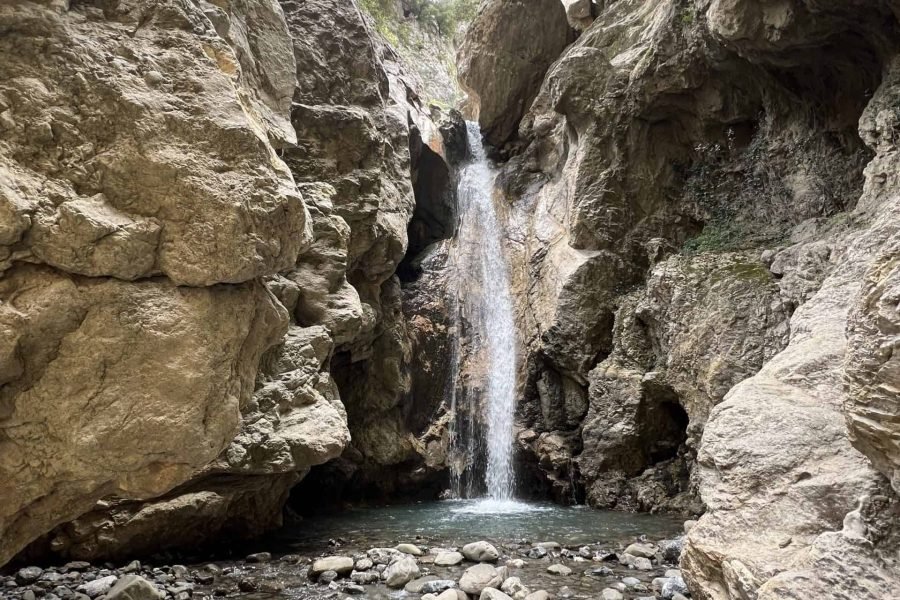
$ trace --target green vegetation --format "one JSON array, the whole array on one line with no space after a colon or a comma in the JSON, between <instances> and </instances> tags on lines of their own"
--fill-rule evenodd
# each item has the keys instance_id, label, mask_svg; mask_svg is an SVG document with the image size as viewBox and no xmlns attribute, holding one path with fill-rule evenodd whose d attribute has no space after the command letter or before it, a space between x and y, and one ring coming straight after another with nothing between
<instances>
[{"instance_id":1,"label":"green vegetation","mask_svg":"<svg viewBox=\"0 0 900 600\"><path fill-rule=\"evenodd\" d=\"M473 18L480 0L402 0L403 15L414 18L422 25L434 25L442 36L452 39L460 26ZM391 43L396 45L409 39L408 32L401 16L395 14L396 0L360 0L361 5L372 17L380 33Z\"/></svg>"},{"instance_id":2,"label":"green vegetation","mask_svg":"<svg viewBox=\"0 0 900 600\"><path fill-rule=\"evenodd\" d=\"M683 246L683 254L694 255L706 252L721 252L739 249L742 245L744 234L733 224L708 223L699 235L686 241Z\"/></svg>"}]
</instances>

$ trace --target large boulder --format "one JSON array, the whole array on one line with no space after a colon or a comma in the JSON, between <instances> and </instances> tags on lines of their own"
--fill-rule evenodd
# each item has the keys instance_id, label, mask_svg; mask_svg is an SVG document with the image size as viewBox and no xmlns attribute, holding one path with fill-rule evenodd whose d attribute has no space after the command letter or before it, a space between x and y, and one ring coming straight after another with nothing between
<instances>
[{"instance_id":1,"label":"large boulder","mask_svg":"<svg viewBox=\"0 0 900 600\"><path fill-rule=\"evenodd\" d=\"M467 31L465 39L458 53L459 81L468 95L468 110L478 121L488 143L499 147L516 133L519 121L528 109L538 90L547 69L572 39L565 10L559 0L499 0L492 2L484 3Z\"/></svg>"}]
</instances>

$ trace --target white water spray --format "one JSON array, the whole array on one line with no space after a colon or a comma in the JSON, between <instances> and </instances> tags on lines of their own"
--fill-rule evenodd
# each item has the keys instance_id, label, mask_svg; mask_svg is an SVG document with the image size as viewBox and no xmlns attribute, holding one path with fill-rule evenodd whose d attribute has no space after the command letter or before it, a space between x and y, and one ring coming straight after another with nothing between
<instances>
[{"instance_id":1,"label":"white water spray","mask_svg":"<svg viewBox=\"0 0 900 600\"><path fill-rule=\"evenodd\" d=\"M494 176L484 151L478 124L467 123L470 162L461 170L458 187L460 223L454 247L459 312L469 328L472 347L469 358L482 373L486 429L486 454L485 485L489 499L503 501L512 500L514 491L513 459L513 421L515 405L516 341L508 268L502 243L503 233L493 202ZM463 436L470 439L453 439L457 455L464 456L462 468L471 465L473 442L471 425ZM453 437L461 437L458 430ZM454 480L459 481L458 471Z\"/></svg>"}]
</instances>

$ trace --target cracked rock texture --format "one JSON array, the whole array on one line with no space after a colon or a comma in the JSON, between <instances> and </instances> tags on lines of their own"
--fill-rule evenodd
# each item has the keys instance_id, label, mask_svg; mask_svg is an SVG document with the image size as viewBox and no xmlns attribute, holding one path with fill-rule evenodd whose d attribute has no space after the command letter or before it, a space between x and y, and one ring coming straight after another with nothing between
<instances>
[{"instance_id":1,"label":"cracked rock texture","mask_svg":"<svg viewBox=\"0 0 900 600\"><path fill-rule=\"evenodd\" d=\"M681 564L693 595L704 600L790 598L887 598L899 586L898 478L897 266L900 217L896 192L899 6L892 2L796 2L733 0L620 0L593 5L590 23L573 22L579 3L564 3L578 39L526 73L544 79L521 113L522 97L477 74L506 70L520 40L497 25L503 1L481 9L462 49L461 73L484 131L502 162L498 181L507 222L522 357L518 422L519 470L523 491L604 507L704 514L689 535ZM519 127L498 136L493 114L514 115Z\"/></svg>"},{"instance_id":2,"label":"cracked rock texture","mask_svg":"<svg viewBox=\"0 0 900 600\"><path fill-rule=\"evenodd\" d=\"M379 402L404 410L409 343L396 272L409 247L407 228L414 214L439 215L413 231L428 244L452 231L452 203L443 195L450 178L442 133L408 82L393 51L377 36L354 1L239 0L226 3L182 0L69 2L15 0L0 7L0 401L0 516L0 564L31 543L28 553L85 558L118 557L207 542L218 535L251 536L278 525L288 492L312 467L341 456L353 435L361 463L392 464L398 451L420 457L393 413L359 425L351 415L365 413L364 393L339 384L351 369L362 369Z\"/></svg>"}]
</instances>

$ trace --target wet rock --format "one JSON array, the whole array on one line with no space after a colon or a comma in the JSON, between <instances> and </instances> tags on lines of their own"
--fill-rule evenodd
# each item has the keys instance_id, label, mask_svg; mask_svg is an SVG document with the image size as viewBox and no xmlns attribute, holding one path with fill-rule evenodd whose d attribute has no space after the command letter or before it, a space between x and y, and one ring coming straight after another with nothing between
<instances>
[{"instance_id":1,"label":"wet rock","mask_svg":"<svg viewBox=\"0 0 900 600\"><path fill-rule=\"evenodd\" d=\"M476 562L495 562L499 557L499 553L493 545L485 541L480 541L467 544L460 550L463 556L469 560Z\"/></svg>"},{"instance_id":2,"label":"wet rock","mask_svg":"<svg viewBox=\"0 0 900 600\"><path fill-rule=\"evenodd\" d=\"M106 600L160 600L165 596L155 586L142 577L137 575L130 574L122 576L106 594ZM180 592L176 591L170 591L171 595L178 597Z\"/></svg>"},{"instance_id":3,"label":"wet rock","mask_svg":"<svg viewBox=\"0 0 900 600\"><path fill-rule=\"evenodd\" d=\"M639 579L632 577L626 577L622 579L622 583L628 588L633 588L636 586L641 584L641 581Z\"/></svg>"},{"instance_id":4,"label":"wet rock","mask_svg":"<svg viewBox=\"0 0 900 600\"><path fill-rule=\"evenodd\" d=\"M561 550L561 546L558 542L552 541L541 542L536 544L536 547L542 548L547 550L551 552L558 552Z\"/></svg>"},{"instance_id":5,"label":"wet rock","mask_svg":"<svg viewBox=\"0 0 900 600\"><path fill-rule=\"evenodd\" d=\"M387 565L393 561L403 556L402 553L393 548L375 548L368 551L367 555L375 564L382 565Z\"/></svg>"},{"instance_id":6,"label":"wet rock","mask_svg":"<svg viewBox=\"0 0 900 600\"><path fill-rule=\"evenodd\" d=\"M528 557L534 559L540 559L546 557L548 553L547 549L537 546L530 549L528 553Z\"/></svg>"},{"instance_id":7,"label":"wet rock","mask_svg":"<svg viewBox=\"0 0 900 600\"><path fill-rule=\"evenodd\" d=\"M271 553L267 552L261 552L248 555L245 560L249 563L264 563L269 562L273 559Z\"/></svg>"},{"instance_id":8,"label":"wet rock","mask_svg":"<svg viewBox=\"0 0 900 600\"><path fill-rule=\"evenodd\" d=\"M81 592L92 598L107 593L115 583L118 578L114 575L108 575L83 584L77 587L76 591Z\"/></svg>"},{"instance_id":9,"label":"wet rock","mask_svg":"<svg viewBox=\"0 0 900 600\"><path fill-rule=\"evenodd\" d=\"M497 589L493 588L486 588L482 590L478 600L513 600L508 595Z\"/></svg>"},{"instance_id":10,"label":"wet rock","mask_svg":"<svg viewBox=\"0 0 900 600\"><path fill-rule=\"evenodd\" d=\"M554 564L547 567L546 572L556 575L568 576L572 573L572 569L564 565L560 564Z\"/></svg>"},{"instance_id":11,"label":"wet rock","mask_svg":"<svg viewBox=\"0 0 900 600\"><path fill-rule=\"evenodd\" d=\"M403 587L410 581L419 575L420 570L415 560L412 557L407 556L400 558L391 563L384 572L384 577L385 583L388 587L397 588Z\"/></svg>"},{"instance_id":12,"label":"wet rock","mask_svg":"<svg viewBox=\"0 0 900 600\"><path fill-rule=\"evenodd\" d=\"M611 576L614 574L613 570L608 567L603 566L605 567L601 567L585 571L585 575L598 578L603 578Z\"/></svg>"},{"instance_id":13,"label":"wet rock","mask_svg":"<svg viewBox=\"0 0 900 600\"><path fill-rule=\"evenodd\" d=\"M398 545L395 549L400 552L406 554L414 556L422 556L424 553L419 547L413 544L403 543Z\"/></svg>"},{"instance_id":14,"label":"wet rock","mask_svg":"<svg viewBox=\"0 0 900 600\"><path fill-rule=\"evenodd\" d=\"M354 563L354 569L357 571L366 571L370 569L374 566L374 562L368 558L361 558Z\"/></svg>"},{"instance_id":15,"label":"wet rock","mask_svg":"<svg viewBox=\"0 0 900 600\"><path fill-rule=\"evenodd\" d=\"M350 576L351 582L362 585L368 585L376 583L382 579L377 571L353 571Z\"/></svg>"},{"instance_id":16,"label":"wet rock","mask_svg":"<svg viewBox=\"0 0 900 600\"><path fill-rule=\"evenodd\" d=\"M327 585L332 583L339 576L337 572L332 570L326 570L319 573L316 579L318 584L323 585ZM255 581L254 583L254 587L258 587Z\"/></svg>"},{"instance_id":17,"label":"wet rock","mask_svg":"<svg viewBox=\"0 0 900 600\"><path fill-rule=\"evenodd\" d=\"M457 584L455 581L446 579L438 579L436 578L427 582L422 586L421 593L429 593L438 594L451 589L456 588Z\"/></svg>"},{"instance_id":18,"label":"wet rock","mask_svg":"<svg viewBox=\"0 0 900 600\"><path fill-rule=\"evenodd\" d=\"M502 591L510 596L515 600L522 600L532 592L524 585L519 577L508 577L502 584L500 587L501 591Z\"/></svg>"},{"instance_id":19,"label":"wet rock","mask_svg":"<svg viewBox=\"0 0 900 600\"><path fill-rule=\"evenodd\" d=\"M419 577L408 582L404 587L405 592L416 594L425 593L430 593L428 592L423 592L423 587L426 583L434 581L438 579L436 576L428 575L423 577Z\"/></svg>"},{"instance_id":20,"label":"wet rock","mask_svg":"<svg viewBox=\"0 0 900 600\"><path fill-rule=\"evenodd\" d=\"M625 553L633 556L646 558L650 559L655 557L658 549L655 545L642 543L632 543L625 549Z\"/></svg>"},{"instance_id":21,"label":"wet rock","mask_svg":"<svg viewBox=\"0 0 900 600\"><path fill-rule=\"evenodd\" d=\"M676 577L668 578L662 586L660 594L665 600L671 600L677 594L683 595L688 593L688 589L686 584L682 577L678 576Z\"/></svg>"},{"instance_id":22,"label":"wet rock","mask_svg":"<svg viewBox=\"0 0 900 600\"><path fill-rule=\"evenodd\" d=\"M476 595L480 594L482 590L489 587L494 588L499 588L502 583L506 578L507 572L506 568L502 567L498 569L486 563L482 563L466 569L459 582L459 589L466 593Z\"/></svg>"},{"instance_id":23,"label":"wet rock","mask_svg":"<svg viewBox=\"0 0 900 600\"><path fill-rule=\"evenodd\" d=\"M619 591L611 588L607 588L601 591L601 600L624 600L624 595Z\"/></svg>"},{"instance_id":24,"label":"wet rock","mask_svg":"<svg viewBox=\"0 0 900 600\"><path fill-rule=\"evenodd\" d=\"M354 567L354 562L352 558L343 556L330 556L315 560L309 572L309 576L314 578L327 571L334 571L338 576L350 574Z\"/></svg>"},{"instance_id":25,"label":"wet rock","mask_svg":"<svg viewBox=\"0 0 900 600\"><path fill-rule=\"evenodd\" d=\"M680 558L684 545L684 536L673 540L665 540L660 542L659 549L663 559L665 561L677 564Z\"/></svg>"},{"instance_id":26,"label":"wet rock","mask_svg":"<svg viewBox=\"0 0 900 600\"><path fill-rule=\"evenodd\" d=\"M455 552L441 552L435 557L434 564L438 566L454 566L460 564L464 558L463 554L453 551Z\"/></svg>"},{"instance_id":27,"label":"wet rock","mask_svg":"<svg viewBox=\"0 0 900 600\"><path fill-rule=\"evenodd\" d=\"M23 568L16 572L15 577L15 581L20 585L28 585L38 580L43 573L43 569L35 566L32 566Z\"/></svg>"},{"instance_id":28,"label":"wet rock","mask_svg":"<svg viewBox=\"0 0 900 600\"><path fill-rule=\"evenodd\" d=\"M353 595L357 595L364 594L366 590L361 585L353 584L347 584L343 586L342 591L349 594Z\"/></svg>"}]
</instances>

